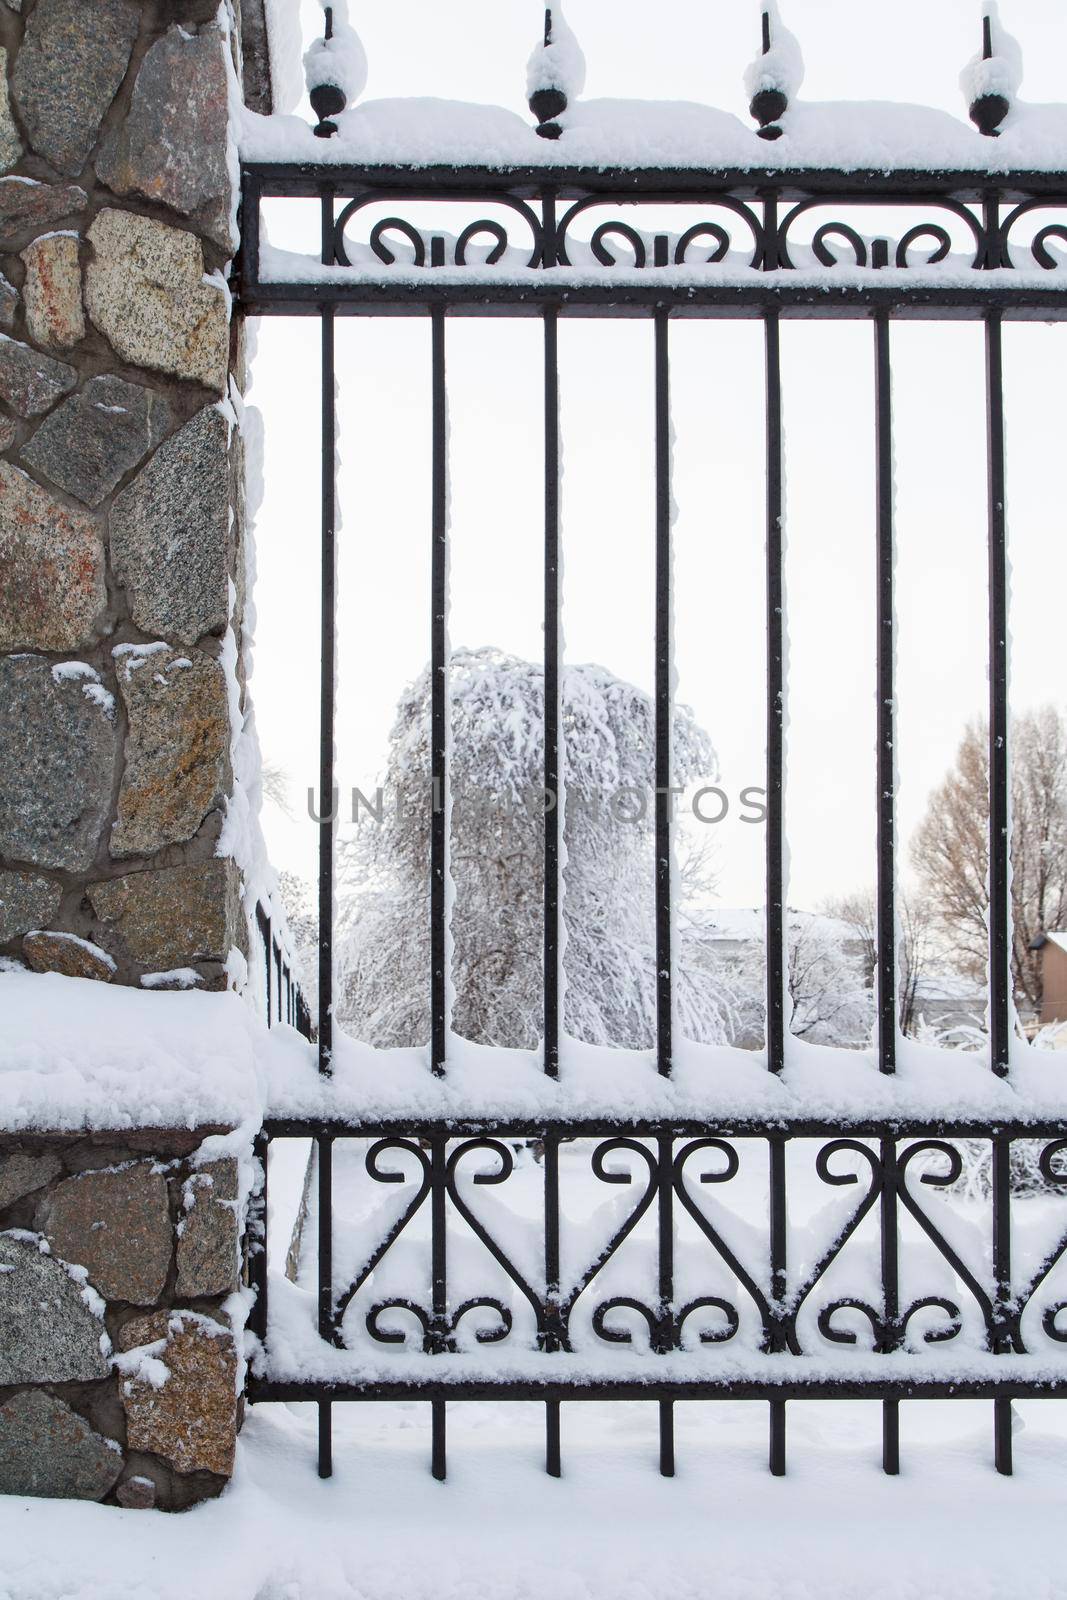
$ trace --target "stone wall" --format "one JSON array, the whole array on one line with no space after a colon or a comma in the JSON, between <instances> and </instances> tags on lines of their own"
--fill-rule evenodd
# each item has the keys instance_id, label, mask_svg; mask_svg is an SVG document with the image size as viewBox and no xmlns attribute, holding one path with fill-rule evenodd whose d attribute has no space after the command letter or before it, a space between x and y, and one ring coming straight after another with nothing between
<instances>
[{"instance_id":1,"label":"stone wall","mask_svg":"<svg viewBox=\"0 0 1067 1600\"><path fill-rule=\"evenodd\" d=\"M0 958L104 981L225 987L231 951L248 952L239 866L218 848L230 790L234 661L239 663L244 581L241 452L230 385L242 385L240 332L231 319L225 273L235 247L231 97L239 80L241 18L202 0L0 0ZM258 109L269 109L269 70L261 0L245 0L250 44L247 94Z\"/></svg>"},{"instance_id":2,"label":"stone wall","mask_svg":"<svg viewBox=\"0 0 1067 1600\"><path fill-rule=\"evenodd\" d=\"M238 1162L201 1148L209 1129L193 1132L0 1139L0 1493L77 1497L141 1508L180 1509L219 1492L231 1474L238 1421L238 1356L224 1301L238 1288L241 1228Z\"/></svg>"},{"instance_id":3,"label":"stone wall","mask_svg":"<svg viewBox=\"0 0 1067 1600\"><path fill-rule=\"evenodd\" d=\"M249 913L239 864L223 838L243 698L244 523L239 429L242 347L225 279L236 244L232 112L243 65L248 103L270 110L269 56L262 0L244 0L250 51L243 63L239 0L83 0L0 0L0 964L147 987L226 987L247 955ZM129 1506L180 1509L220 1490L232 1470L242 1364L229 1317L240 1328L246 1302L228 1300L239 1285L243 1226L242 1166L215 1130L10 1136L0 1128L0 1492L76 1496Z\"/></svg>"}]
</instances>

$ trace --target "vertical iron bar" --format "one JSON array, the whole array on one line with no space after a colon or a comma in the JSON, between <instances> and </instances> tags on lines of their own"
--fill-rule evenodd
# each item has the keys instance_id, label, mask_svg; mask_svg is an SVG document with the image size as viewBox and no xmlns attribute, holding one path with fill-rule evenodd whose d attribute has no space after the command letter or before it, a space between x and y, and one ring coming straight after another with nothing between
<instances>
[{"instance_id":1,"label":"vertical iron bar","mask_svg":"<svg viewBox=\"0 0 1067 1600\"><path fill-rule=\"evenodd\" d=\"M786 1472L786 1401L782 1399L771 1399L769 1403L769 1470L773 1476L784 1476Z\"/></svg>"},{"instance_id":2,"label":"vertical iron bar","mask_svg":"<svg viewBox=\"0 0 1067 1600\"><path fill-rule=\"evenodd\" d=\"M262 1216L262 1236L249 1238L247 1252L249 1285L255 1297L249 1320L252 1331L262 1343L266 1342L268 1326L268 1210L269 1140L265 1131L259 1131L254 1142L254 1157L259 1162L262 1173L262 1186L259 1204Z\"/></svg>"},{"instance_id":3,"label":"vertical iron bar","mask_svg":"<svg viewBox=\"0 0 1067 1600\"><path fill-rule=\"evenodd\" d=\"M560 1420L561 1404L559 1400L548 1400L546 1404L546 1473L556 1478L561 1478L561 1441Z\"/></svg>"},{"instance_id":4,"label":"vertical iron bar","mask_svg":"<svg viewBox=\"0 0 1067 1600\"><path fill-rule=\"evenodd\" d=\"M900 1341L898 1202L898 1177L895 1139L886 1136L880 1142L880 1156L882 1171L882 1185L880 1194L881 1256L881 1271L883 1291L883 1343L887 1352L898 1349ZM887 1475L899 1474L899 1400L887 1398L882 1405L883 1439L883 1470Z\"/></svg>"},{"instance_id":5,"label":"vertical iron bar","mask_svg":"<svg viewBox=\"0 0 1067 1600\"><path fill-rule=\"evenodd\" d=\"M1013 1415L1012 1402L1010 1398L998 1397L994 1399L995 1465L998 1474L1009 1476L1013 1474L1013 1456L1012 1437Z\"/></svg>"},{"instance_id":6,"label":"vertical iron bar","mask_svg":"<svg viewBox=\"0 0 1067 1600\"><path fill-rule=\"evenodd\" d=\"M242 295L250 300L259 283L260 234L261 230L261 184L258 177L246 172L242 178L242 193L240 217L240 282Z\"/></svg>"},{"instance_id":7,"label":"vertical iron bar","mask_svg":"<svg viewBox=\"0 0 1067 1600\"><path fill-rule=\"evenodd\" d=\"M333 986L334 850L336 599L336 402L334 307L327 302L320 307L322 396L321 569L320 761L319 806L319 1038L319 1072L325 1076L330 1075L333 1049ZM324 185L321 195L322 260L327 266L333 259L333 191Z\"/></svg>"},{"instance_id":8,"label":"vertical iron bar","mask_svg":"<svg viewBox=\"0 0 1067 1600\"><path fill-rule=\"evenodd\" d=\"M877 887L876 891L877 1037L879 1069L883 1074L895 1073L898 1014L895 896L895 848L894 605L893 582L894 554L893 452L889 316L881 311L875 317L876 396L877 598L876 692L877 696Z\"/></svg>"},{"instance_id":9,"label":"vertical iron bar","mask_svg":"<svg viewBox=\"0 0 1067 1600\"><path fill-rule=\"evenodd\" d=\"M769 1070L778 1074L784 1066L785 1040L785 978L783 757L784 753L784 593L783 570L783 447L779 312L772 310L765 314L766 418L766 486L767 782L766 857L767 941L766 950L766 1039Z\"/></svg>"},{"instance_id":10,"label":"vertical iron bar","mask_svg":"<svg viewBox=\"0 0 1067 1600\"><path fill-rule=\"evenodd\" d=\"M431 1472L435 1480L444 1482L447 1475L446 1450L446 1401L441 1398L436 1398L431 1401L431 1426L432 1430L431 1451Z\"/></svg>"},{"instance_id":11,"label":"vertical iron bar","mask_svg":"<svg viewBox=\"0 0 1067 1600\"><path fill-rule=\"evenodd\" d=\"M263 934L267 952L267 1027L274 1027L274 972L271 967L275 965L270 958L270 953L274 948L274 923L267 917Z\"/></svg>"},{"instance_id":12,"label":"vertical iron bar","mask_svg":"<svg viewBox=\"0 0 1067 1600\"><path fill-rule=\"evenodd\" d=\"M788 1285L787 1254L786 1139L781 1135L770 1135L768 1139L769 1169L771 1298L775 1326L771 1331L770 1348L777 1351L785 1348L785 1313ZM786 1470L785 1401L771 1400L770 1407L769 1466L772 1475L783 1476Z\"/></svg>"},{"instance_id":13,"label":"vertical iron bar","mask_svg":"<svg viewBox=\"0 0 1067 1600\"><path fill-rule=\"evenodd\" d=\"M997 1133L992 1139L993 1269L994 1267L996 1333L993 1346L998 1353L1011 1354L1014 1344L1008 1325L1011 1313L1012 1280L1010 1198L1011 1194L1011 1139ZM1002 1475L1011 1475L1013 1469L1012 1450L1012 1399L998 1397L994 1402L995 1466Z\"/></svg>"},{"instance_id":14,"label":"vertical iron bar","mask_svg":"<svg viewBox=\"0 0 1067 1600\"><path fill-rule=\"evenodd\" d=\"M655 505L656 527L655 556L655 830L656 869L655 880L657 1068L661 1076L670 1076L672 1061L672 809L671 778L672 717L671 456L669 374L669 313L665 309L654 314L655 412Z\"/></svg>"},{"instance_id":15,"label":"vertical iron bar","mask_svg":"<svg viewBox=\"0 0 1067 1600\"><path fill-rule=\"evenodd\" d=\"M559 849L561 824L560 805L560 716L559 437L558 310L549 306L544 312L544 495L545 507L544 596L544 736L545 746L543 982L544 1073L551 1078L559 1077L559 945L560 887Z\"/></svg>"},{"instance_id":16,"label":"vertical iron bar","mask_svg":"<svg viewBox=\"0 0 1067 1600\"><path fill-rule=\"evenodd\" d=\"M431 1350L436 1354L446 1353L449 1342L447 1275L446 1139L439 1136L431 1141L431 1257L432 1297ZM432 1475L442 1482L446 1475L445 1402L436 1398L432 1403Z\"/></svg>"},{"instance_id":17,"label":"vertical iron bar","mask_svg":"<svg viewBox=\"0 0 1067 1600\"><path fill-rule=\"evenodd\" d=\"M333 902L334 848L336 601L336 393L334 309L326 302L321 306L321 370L322 392L320 697L319 874L319 1003L318 1062L320 1075L329 1076L332 1070L333 1036ZM332 1140L318 1139L318 1305L319 1337L332 1338L333 1294L332 1275ZM318 1401L318 1473L321 1479L332 1476L332 1406L328 1400ZM321 193L321 253L324 264L333 263L334 202L332 188L324 184Z\"/></svg>"},{"instance_id":18,"label":"vertical iron bar","mask_svg":"<svg viewBox=\"0 0 1067 1600\"><path fill-rule=\"evenodd\" d=\"M673 1349L675 1341L674 1308L674 1226L673 1203L673 1138L665 1133L657 1139L658 1286L659 1302L660 1349L663 1354ZM672 1400L662 1400L659 1405L660 1471L663 1476L672 1477L675 1471L674 1408Z\"/></svg>"},{"instance_id":19,"label":"vertical iron bar","mask_svg":"<svg viewBox=\"0 0 1067 1600\"><path fill-rule=\"evenodd\" d=\"M318 1330L321 1341L332 1343L333 1329L332 1212L332 1136L320 1135L316 1140L318 1167ZM330 1400L318 1400L319 1461L318 1472L320 1478L332 1477L332 1408Z\"/></svg>"},{"instance_id":20,"label":"vertical iron bar","mask_svg":"<svg viewBox=\"0 0 1067 1600\"><path fill-rule=\"evenodd\" d=\"M557 1331L560 1278L559 1152L559 1136L547 1131L544 1137L544 1227L545 1249L545 1307L549 1325L545 1332L544 1347L546 1353L556 1353L561 1346ZM560 1401L546 1401L546 1471L550 1476L561 1477L560 1414Z\"/></svg>"},{"instance_id":21,"label":"vertical iron bar","mask_svg":"<svg viewBox=\"0 0 1067 1600\"><path fill-rule=\"evenodd\" d=\"M1009 1069L1011 1023L1009 860L1010 843L1007 618L1007 585L1004 420L1001 312L992 310L986 317L989 604L989 953L991 1065L997 1076L1007 1076Z\"/></svg>"},{"instance_id":22,"label":"vertical iron bar","mask_svg":"<svg viewBox=\"0 0 1067 1600\"><path fill-rule=\"evenodd\" d=\"M446 1043L447 952L446 935L446 889L448 865L448 720L447 603L448 567L447 526L447 406L445 360L445 310L436 308L431 314L432 362L432 533L431 579L431 767L432 785L430 919L431 951L431 1067L436 1076L445 1073Z\"/></svg>"}]
</instances>

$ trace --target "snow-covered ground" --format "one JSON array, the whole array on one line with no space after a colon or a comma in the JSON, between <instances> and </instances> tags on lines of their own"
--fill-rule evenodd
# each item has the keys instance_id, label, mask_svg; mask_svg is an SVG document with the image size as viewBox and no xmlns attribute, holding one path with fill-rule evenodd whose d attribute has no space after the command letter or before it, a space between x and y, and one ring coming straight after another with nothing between
<instances>
[{"instance_id":1,"label":"snow-covered ground","mask_svg":"<svg viewBox=\"0 0 1067 1600\"><path fill-rule=\"evenodd\" d=\"M314 1415L308 1408L260 1407L251 1414L240 1441L236 1479L222 1499L173 1518L88 1504L0 1498L0 1596L5 1600L405 1600L782 1600L853 1600L1061 1600L1067 1593L1061 1527L1067 1470L1067 1417L1055 1403L1022 1405L1015 1477L999 1478L992 1467L990 1405L967 1402L906 1404L902 1409L902 1474L893 1480L880 1473L878 1408L870 1403L791 1404L789 1476L774 1480L766 1470L766 1407L752 1402L677 1407L678 1476L666 1481L657 1474L655 1406L571 1405L563 1411L564 1477L553 1481L543 1471L540 1406L453 1405L449 1409L449 1479L441 1485L428 1473L429 1407L411 1404L335 1408L335 1477L325 1484L315 1476Z\"/></svg>"}]
</instances>

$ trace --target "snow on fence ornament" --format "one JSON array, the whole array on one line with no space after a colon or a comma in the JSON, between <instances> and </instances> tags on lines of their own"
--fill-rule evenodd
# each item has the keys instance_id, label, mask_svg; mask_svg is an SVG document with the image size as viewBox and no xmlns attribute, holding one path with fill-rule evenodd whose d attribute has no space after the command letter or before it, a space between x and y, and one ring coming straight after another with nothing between
<instances>
[{"instance_id":1,"label":"snow on fence ornament","mask_svg":"<svg viewBox=\"0 0 1067 1600\"><path fill-rule=\"evenodd\" d=\"M540 137L558 139L563 130L557 119L566 109L570 101L580 95L584 87L586 68L585 59L575 36L563 17L560 6L546 8L543 41L536 46L528 61L527 72L527 92L528 104L538 123L536 131Z\"/></svg>"},{"instance_id":2,"label":"snow on fence ornament","mask_svg":"<svg viewBox=\"0 0 1067 1600\"><path fill-rule=\"evenodd\" d=\"M778 122L799 90L803 77L803 63L798 42L793 34L783 27L775 3L764 7L762 11L762 52L746 70L745 85L749 98L750 114L758 124L758 137L775 141L784 132Z\"/></svg>"},{"instance_id":3,"label":"snow on fence ornament","mask_svg":"<svg viewBox=\"0 0 1067 1600\"><path fill-rule=\"evenodd\" d=\"M337 125L332 119L357 99L366 84L368 67L366 54L362 42L347 21L342 4L324 5L324 36L310 46L304 56L305 77L311 104L319 120L313 131L317 137L329 138L337 132Z\"/></svg>"},{"instance_id":4,"label":"snow on fence ornament","mask_svg":"<svg viewBox=\"0 0 1067 1600\"><path fill-rule=\"evenodd\" d=\"M1016 40L1001 27L996 5L990 0L983 14L983 47L981 53L970 60L960 76L960 84L968 103L970 117L984 136L997 137L1020 86L1022 74L1021 50Z\"/></svg>"}]
</instances>

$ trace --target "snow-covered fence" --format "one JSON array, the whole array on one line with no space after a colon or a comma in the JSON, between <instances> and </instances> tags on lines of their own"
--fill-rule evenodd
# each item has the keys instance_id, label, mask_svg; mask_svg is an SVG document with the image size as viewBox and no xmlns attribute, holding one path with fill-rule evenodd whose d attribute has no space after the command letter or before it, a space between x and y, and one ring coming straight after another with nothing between
<instances>
[{"instance_id":1,"label":"snow-covered fence","mask_svg":"<svg viewBox=\"0 0 1067 1600\"><path fill-rule=\"evenodd\" d=\"M993 1402L996 1467L1012 1470L1012 1397L1064 1393L1067 1095L1053 1059L1031 1053L1014 1025L1010 979L1007 555L1003 323L1013 318L1066 320L1067 107L1027 107L1018 100L1017 51L988 6L978 52L962 76L968 122L908 106L805 105L798 47L768 4L746 91L755 128L711 107L584 102L582 53L552 5L526 83L536 127L506 111L433 102L360 102L366 61L339 6L306 59L317 126L287 117L244 118L239 303L248 313L316 317L322 342L322 816L333 788L337 492L335 326L337 315L424 316L430 324L430 763L435 801L428 828L430 1047L379 1052L345 1039L333 1025L333 832L320 829L319 1048L274 1090L259 1150L267 1173L272 1140L313 1141L316 1174L302 1209L297 1283L270 1274L271 1240L257 1257L252 1401L311 1399L320 1406L319 1472L330 1473L333 1401L420 1398L432 1407L432 1470L444 1477L446 1400L501 1396L545 1404L547 1470L561 1471L560 1404L599 1397L659 1403L662 1471L674 1471L674 1401L735 1396L769 1403L771 1471L785 1471L785 1407L792 1396L882 1400L884 1470L899 1470L899 1402L914 1397L986 1396ZM531 1053L470 1047L451 1030L448 318L455 314L538 318L543 327L544 681L544 912L542 1044ZM991 916L989 1049L963 1058L915 1045L900 1035L896 860L893 323L905 317L972 319L984 344L987 412ZM654 550L655 1050L598 1052L565 1037L561 999L562 825L569 790L561 731L559 322L570 316L647 317L653 322ZM766 1053L692 1048L679 1027L673 817L672 334L678 320L745 316L761 324L766 385ZM788 700L781 324L786 317L861 319L870 325L878 492L871 530L877 748L870 794L877 827L876 1040L871 1051L838 1053L808 1046L789 1033L784 820ZM957 1209L963 1137L988 1144L991 1194L981 1218ZM275 249L265 227L288 200L318 202L313 252ZM1044 1210L1012 1189L1012 1146L1034 1140Z\"/></svg>"}]
</instances>

